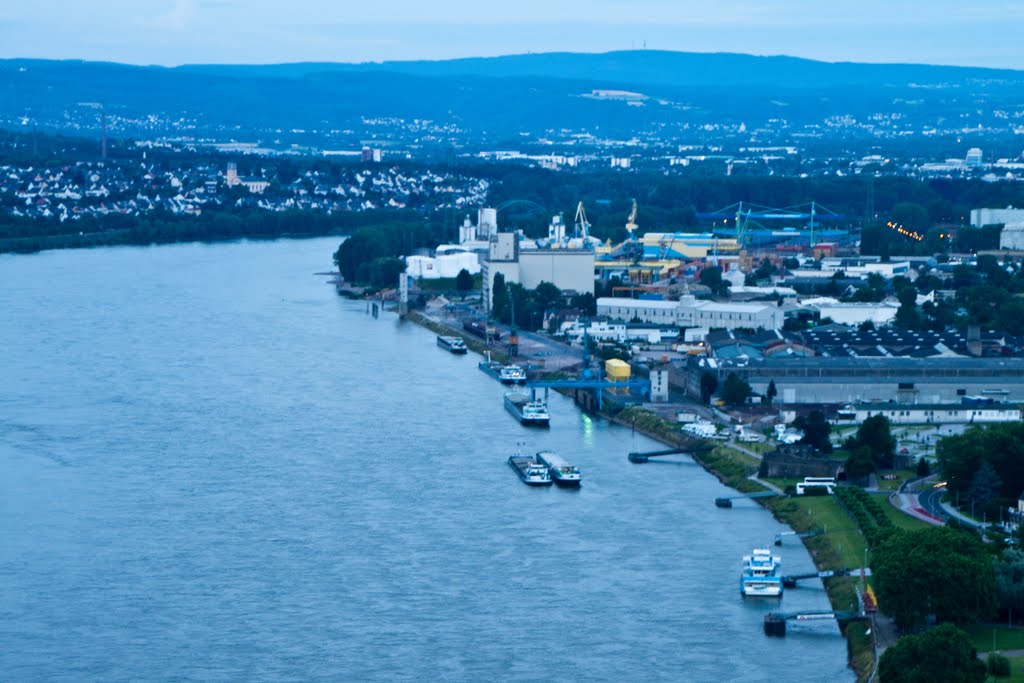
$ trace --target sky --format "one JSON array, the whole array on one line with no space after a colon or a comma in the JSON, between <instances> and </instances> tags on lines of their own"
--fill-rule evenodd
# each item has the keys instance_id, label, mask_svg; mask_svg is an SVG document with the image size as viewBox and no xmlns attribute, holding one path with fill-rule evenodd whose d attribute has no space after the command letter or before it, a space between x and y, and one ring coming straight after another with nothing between
<instances>
[{"instance_id":1,"label":"sky","mask_svg":"<svg viewBox=\"0 0 1024 683\"><path fill-rule=\"evenodd\" d=\"M273 63L307 61L353 62L448 58L556 51L593 52L642 48L702 52L739 52L763 55L781 54L831 61L927 63L1024 69L1024 1L872 0L516 0L501 2L481 0L97 0L14 0L0 3L0 58L89 59L137 64L240 63Z\"/></svg>"}]
</instances>

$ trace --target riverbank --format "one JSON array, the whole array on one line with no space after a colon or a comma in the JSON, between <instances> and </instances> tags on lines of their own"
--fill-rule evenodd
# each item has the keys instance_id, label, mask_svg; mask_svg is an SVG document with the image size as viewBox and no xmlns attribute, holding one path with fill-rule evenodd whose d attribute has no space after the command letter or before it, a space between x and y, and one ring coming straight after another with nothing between
<instances>
[{"instance_id":1,"label":"riverbank","mask_svg":"<svg viewBox=\"0 0 1024 683\"><path fill-rule=\"evenodd\" d=\"M693 449L692 457L707 471L727 486L741 493L767 492L768 487L749 478L758 466L755 459L728 446L719 445L706 448L715 442L684 437L677 425L641 407L633 406L614 414L605 412L600 415L612 422L628 427L667 446ZM770 498L756 500L771 511L774 517L797 533L821 527L822 511L811 509L805 504L813 499L816 507L821 507L822 501L836 505L830 498L817 497L812 499ZM862 682L870 677L875 665L874 645L868 626L862 622L852 622L842 631L847 641L848 664ZM827 535L801 539L819 571L844 568L842 549L835 547ZM849 577L836 577L823 582L833 609L844 611L856 611L856 579ZM470 349L482 355L488 351L484 341L459 329L432 319L421 312L409 312L408 319L438 334L450 334L462 337ZM508 359L491 349L491 358L503 362Z\"/></svg>"},{"instance_id":2,"label":"riverbank","mask_svg":"<svg viewBox=\"0 0 1024 683\"><path fill-rule=\"evenodd\" d=\"M830 527L838 531L854 523L831 497L788 498L784 496L754 499L773 513L774 517L798 534ZM695 461L724 484L742 493L755 493L769 490L767 486L750 478L757 467L756 459L727 445L720 445L708 450L698 450L692 454ZM856 563L863 552L863 540L858 533L849 533L834 538L824 534L800 538L819 571L844 569ZM866 622L854 621L842 629L848 645L848 663L860 680L868 680L875 668L875 647L870 628ZM681 446L686 439L679 434L678 426L642 408L634 407L611 419L625 425L636 424L645 435L671 446ZM856 578L847 576L827 579L823 583L833 609L840 611L857 611ZM845 548L836 538L847 543Z\"/></svg>"}]
</instances>

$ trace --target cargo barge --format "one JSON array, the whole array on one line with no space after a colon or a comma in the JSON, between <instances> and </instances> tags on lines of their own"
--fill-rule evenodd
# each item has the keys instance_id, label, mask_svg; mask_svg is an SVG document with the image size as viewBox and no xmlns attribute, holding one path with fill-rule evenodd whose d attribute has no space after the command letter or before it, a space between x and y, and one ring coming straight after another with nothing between
<instances>
[{"instance_id":1,"label":"cargo barge","mask_svg":"<svg viewBox=\"0 0 1024 683\"><path fill-rule=\"evenodd\" d=\"M466 354L468 349L463 339L459 337L438 335L437 338L437 344L438 346L447 350L454 354Z\"/></svg>"},{"instance_id":2,"label":"cargo barge","mask_svg":"<svg viewBox=\"0 0 1024 683\"><path fill-rule=\"evenodd\" d=\"M545 427L549 426L550 417L546 406L542 401L531 400L530 396L526 394L513 392L505 394L504 401L506 409L524 425L529 426L540 426Z\"/></svg>"}]
</instances>

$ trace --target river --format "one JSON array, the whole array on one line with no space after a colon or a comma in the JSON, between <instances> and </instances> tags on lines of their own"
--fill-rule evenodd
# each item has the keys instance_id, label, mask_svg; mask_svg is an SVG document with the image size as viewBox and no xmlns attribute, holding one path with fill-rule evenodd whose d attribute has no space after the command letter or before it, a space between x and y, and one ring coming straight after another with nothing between
<instances>
[{"instance_id":1,"label":"river","mask_svg":"<svg viewBox=\"0 0 1024 683\"><path fill-rule=\"evenodd\" d=\"M325 281L337 238L62 251L0 257L0 680L597 680L792 681L851 680L844 641L833 621L792 625L785 640L762 635L763 613L828 607L820 582L787 592L782 602L742 599L737 588L740 558L782 529L769 513L748 500L720 510L712 500L731 491L682 455L667 463L630 464L626 453L660 446L621 427L581 414L567 398L551 396L552 429L524 429L502 408L502 386L476 368L477 356L453 356L436 347L433 333L388 314L370 317L364 303L342 300ZM581 490L532 489L520 483L504 461L517 450L555 449L581 466L585 482ZM804 547L789 538L780 550L786 573L813 569Z\"/></svg>"}]
</instances>

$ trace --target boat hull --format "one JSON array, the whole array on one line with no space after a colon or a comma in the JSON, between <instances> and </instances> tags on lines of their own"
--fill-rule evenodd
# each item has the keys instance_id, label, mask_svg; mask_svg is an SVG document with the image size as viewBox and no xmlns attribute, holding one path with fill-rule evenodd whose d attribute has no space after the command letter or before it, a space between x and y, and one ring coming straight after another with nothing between
<instances>
[{"instance_id":1,"label":"boat hull","mask_svg":"<svg viewBox=\"0 0 1024 683\"><path fill-rule=\"evenodd\" d=\"M453 337L437 336L437 345L453 354L467 354L468 350L461 338Z\"/></svg>"},{"instance_id":2,"label":"boat hull","mask_svg":"<svg viewBox=\"0 0 1024 683\"><path fill-rule=\"evenodd\" d=\"M511 414L524 426L549 427L550 416L536 417L525 414L521 405L512 400L505 398L505 404L506 410Z\"/></svg>"},{"instance_id":3,"label":"boat hull","mask_svg":"<svg viewBox=\"0 0 1024 683\"><path fill-rule=\"evenodd\" d=\"M546 469L541 467L538 463L530 458L519 456L511 456L508 461L509 466L514 470L522 482L530 486L549 486L553 483Z\"/></svg>"},{"instance_id":4,"label":"boat hull","mask_svg":"<svg viewBox=\"0 0 1024 683\"><path fill-rule=\"evenodd\" d=\"M741 579L740 586L741 594L746 597L780 597L783 593L783 588L780 582L776 584L764 585L752 585L747 583Z\"/></svg>"}]
</instances>

